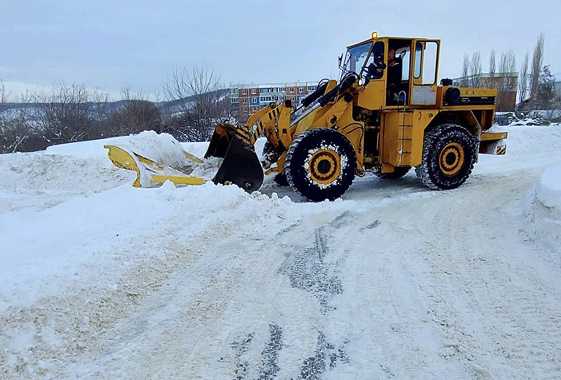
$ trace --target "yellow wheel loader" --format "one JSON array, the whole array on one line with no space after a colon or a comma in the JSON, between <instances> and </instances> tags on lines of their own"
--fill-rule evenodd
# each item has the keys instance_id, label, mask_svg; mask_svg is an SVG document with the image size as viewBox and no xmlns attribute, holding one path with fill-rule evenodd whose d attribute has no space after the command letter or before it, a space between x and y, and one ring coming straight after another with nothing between
<instances>
[{"instance_id":1,"label":"yellow wheel loader","mask_svg":"<svg viewBox=\"0 0 561 380\"><path fill-rule=\"evenodd\" d=\"M220 157L224 160L213 179L215 183L234 184L250 192L261 188L265 174L276 174L276 182L287 184L310 201L332 200L342 196L351 185L355 175L362 176L369 170L382 179L394 179L404 176L413 166L422 183L432 189L453 189L464 183L470 174L479 154L505 154L507 133L494 133L489 131L494 119L497 90L490 89L455 87L447 78L437 84L440 48L440 39L379 37L374 32L372 38L348 47L345 55L339 58L341 73L340 80L325 80L295 108L288 100L281 104L272 103L250 116L245 125L218 124L210 142L205 158ZM263 133L267 138L261 163L255 152L254 143ZM161 181L166 175L156 177Z\"/></svg>"}]
</instances>

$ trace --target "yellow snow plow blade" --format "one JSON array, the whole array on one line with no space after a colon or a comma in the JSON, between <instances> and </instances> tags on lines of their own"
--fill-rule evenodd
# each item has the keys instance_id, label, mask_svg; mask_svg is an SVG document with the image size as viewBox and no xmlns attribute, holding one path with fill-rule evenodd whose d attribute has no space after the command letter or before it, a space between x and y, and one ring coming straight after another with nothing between
<instances>
[{"instance_id":1,"label":"yellow snow plow blade","mask_svg":"<svg viewBox=\"0 0 561 380\"><path fill-rule=\"evenodd\" d=\"M108 155L113 164L117 167L137 172L137 176L133 186L138 187L150 187L154 185L164 183L167 179L175 184L186 185L201 185L205 182L204 178L191 176L160 162L156 161L125 148L114 145L103 145L109 150ZM187 152L183 151L185 158L195 163L202 164L202 160Z\"/></svg>"}]
</instances>

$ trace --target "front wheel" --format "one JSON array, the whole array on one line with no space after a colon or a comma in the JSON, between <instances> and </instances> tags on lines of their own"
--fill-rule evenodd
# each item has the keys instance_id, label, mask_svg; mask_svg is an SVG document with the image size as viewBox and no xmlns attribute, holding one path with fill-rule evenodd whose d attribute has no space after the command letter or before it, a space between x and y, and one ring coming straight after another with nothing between
<instances>
[{"instance_id":1,"label":"front wheel","mask_svg":"<svg viewBox=\"0 0 561 380\"><path fill-rule=\"evenodd\" d=\"M478 145L478 140L473 136L464 128L455 124L442 124L425 133L422 162L420 166L416 167L416 174L423 184L432 189L450 189L457 188L465 182L471 173L477 157Z\"/></svg>"},{"instance_id":2,"label":"front wheel","mask_svg":"<svg viewBox=\"0 0 561 380\"><path fill-rule=\"evenodd\" d=\"M310 201L320 202L327 199L333 200L342 196L352 184L357 160L354 148L347 138L335 129L319 128L306 131L298 136L290 146L286 157L285 170L287 181L292 188Z\"/></svg>"}]
</instances>

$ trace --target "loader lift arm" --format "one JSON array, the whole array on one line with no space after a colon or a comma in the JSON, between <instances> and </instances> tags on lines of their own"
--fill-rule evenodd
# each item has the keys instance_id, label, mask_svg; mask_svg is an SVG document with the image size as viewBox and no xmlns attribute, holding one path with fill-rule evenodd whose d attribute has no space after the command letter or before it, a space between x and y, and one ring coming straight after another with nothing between
<instances>
[{"instance_id":1,"label":"loader lift arm","mask_svg":"<svg viewBox=\"0 0 561 380\"><path fill-rule=\"evenodd\" d=\"M212 181L217 184L234 184L249 192L255 191L261 187L264 179L263 169L254 148L255 142L265 130L273 141L280 141L289 145L291 141L291 135L288 130L288 122L291 111L290 101L278 106L273 102L249 117L247 124L243 126L236 126L226 123L217 125L204 158L213 157L224 158L223 162ZM279 128L279 124L285 125Z\"/></svg>"}]
</instances>

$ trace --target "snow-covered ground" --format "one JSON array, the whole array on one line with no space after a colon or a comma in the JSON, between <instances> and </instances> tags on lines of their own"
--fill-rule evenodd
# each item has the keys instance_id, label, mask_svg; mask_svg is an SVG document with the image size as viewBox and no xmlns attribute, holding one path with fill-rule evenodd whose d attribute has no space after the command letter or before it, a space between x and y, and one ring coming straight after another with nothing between
<instances>
[{"instance_id":1,"label":"snow-covered ground","mask_svg":"<svg viewBox=\"0 0 561 380\"><path fill-rule=\"evenodd\" d=\"M0 377L4 379L437 379L561 379L561 129L558 125L543 127L509 127L507 156L481 156L470 179L459 189L437 192L423 188L412 171L399 181L380 181L371 175L357 179L341 201L307 204L288 189L276 187L269 181L261 191L250 195L233 186L176 187L168 183L156 189L133 189L134 173L113 168L102 145L120 140L95 141L52 147L45 152L0 155ZM186 144L186 149L202 157L206 144Z\"/></svg>"}]
</instances>

